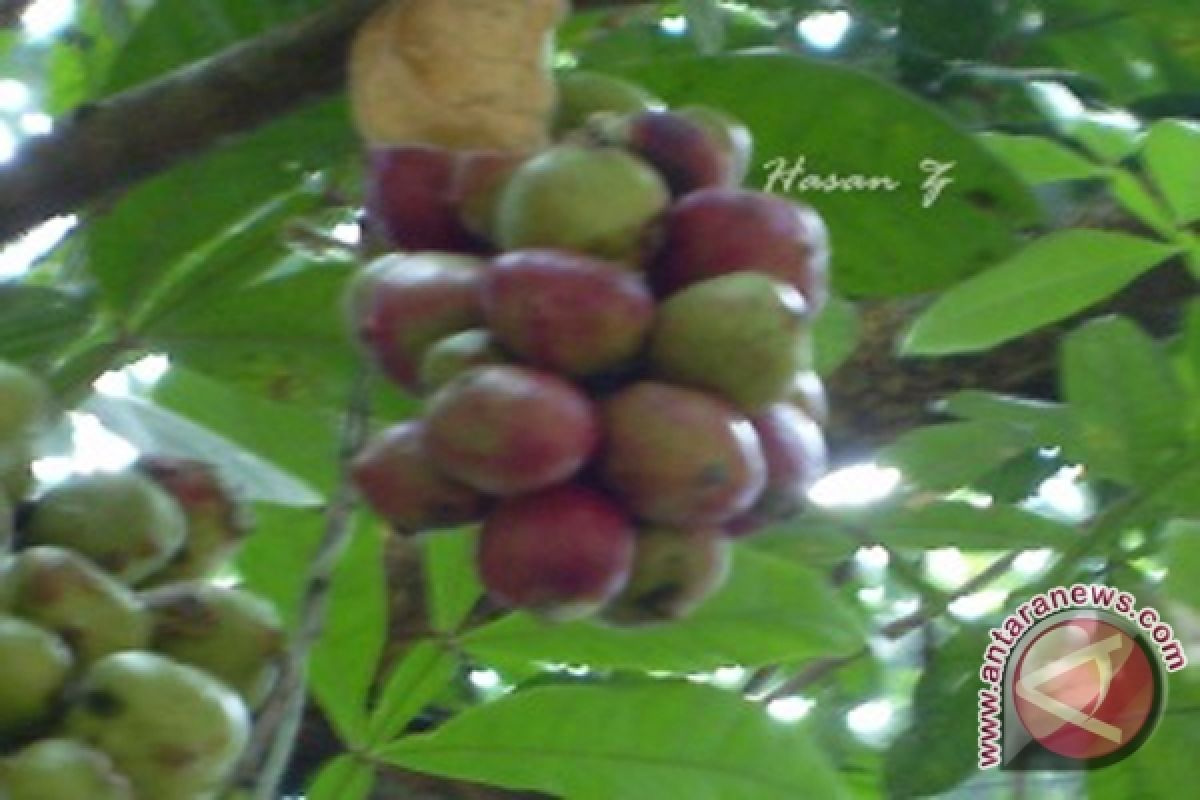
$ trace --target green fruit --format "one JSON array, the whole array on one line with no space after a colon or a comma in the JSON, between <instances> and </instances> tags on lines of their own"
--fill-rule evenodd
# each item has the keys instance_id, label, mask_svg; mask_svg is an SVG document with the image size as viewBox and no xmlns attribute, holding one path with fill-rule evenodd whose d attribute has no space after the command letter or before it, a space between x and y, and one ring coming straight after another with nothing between
<instances>
[{"instance_id":1,"label":"green fruit","mask_svg":"<svg viewBox=\"0 0 1200 800\"><path fill-rule=\"evenodd\" d=\"M604 619L623 625L668 621L685 617L722 586L729 573L731 560L731 543L719 529L702 529L685 531L663 528L653 528L639 533L631 578L625 588L604 611Z\"/></svg>"},{"instance_id":2,"label":"green fruit","mask_svg":"<svg viewBox=\"0 0 1200 800\"><path fill-rule=\"evenodd\" d=\"M48 390L38 378L23 368L0 360L0 443L5 443L25 437L45 423L50 405Z\"/></svg>"},{"instance_id":3,"label":"green fruit","mask_svg":"<svg viewBox=\"0 0 1200 800\"><path fill-rule=\"evenodd\" d=\"M282 624L273 607L259 598L241 591L198 583L172 585L145 593L141 596L152 618L151 649L184 663L204 670L239 692L250 709L259 706L274 685L284 644Z\"/></svg>"},{"instance_id":4,"label":"green fruit","mask_svg":"<svg viewBox=\"0 0 1200 800\"><path fill-rule=\"evenodd\" d=\"M441 339L426 351L422 359L419 374L420 384L423 391L430 394L441 388L460 375L475 367L504 364L509 361L488 330L470 329Z\"/></svg>"},{"instance_id":5,"label":"green fruit","mask_svg":"<svg viewBox=\"0 0 1200 800\"><path fill-rule=\"evenodd\" d=\"M63 725L65 733L106 753L133 785L137 797L147 800L195 800L213 793L228 778L245 748L249 732L249 715L242 701L234 692L200 670L180 664L162 656L143 652L122 652L98 661L85 675Z\"/></svg>"},{"instance_id":6,"label":"green fruit","mask_svg":"<svg viewBox=\"0 0 1200 800\"><path fill-rule=\"evenodd\" d=\"M7 800L134 800L133 789L125 777L114 771L111 760L101 752L74 741L65 739L49 739L39 741L0 762L0 798Z\"/></svg>"},{"instance_id":7,"label":"green fruit","mask_svg":"<svg viewBox=\"0 0 1200 800\"><path fill-rule=\"evenodd\" d=\"M178 503L154 482L133 472L101 474L75 477L50 490L37 502L24 533L28 544L64 547L81 553L122 581L131 585L143 580L166 564L183 546L187 533L187 520Z\"/></svg>"},{"instance_id":8,"label":"green fruit","mask_svg":"<svg viewBox=\"0 0 1200 800\"><path fill-rule=\"evenodd\" d=\"M509 179L498 201L497 239L503 250L543 247L569 249L635 265L641 260L650 223L664 211L669 201L669 192L661 177L644 162L618 149L559 145L525 162Z\"/></svg>"},{"instance_id":9,"label":"green fruit","mask_svg":"<svg viewBox=\"0 0 1200 800\"><path fill-rule=\"evenodd\" d=\"M77 661L84 666L110 653L142 647L148 639L149 627L144 608L133 593L75 553L54 547L35 547L20 552L0 566L0 611L25 619L60 635L74 651Z\"/></svg>"},{"instance_id":10,"label":"green fruit","mask_svg":"<svg viewBox=\"0 0 1200 800\"><path fill-rule=\"evenodd\" d=\"M60 638L30 623L9 616L0 616L0 743L46 720L53 713L58 695L64 685L72 666L71 652Z\"/></svg>"},{"instance_id":11,"label":"green fruit","mask_svg":"<svg viewBox=\"0 0 1200 800\"><path fill-rule=\"evenodd\" d=\"M614 77L587 71L575 71L562 75L558 80L558 100L553 127L556 135L583 127L593 114L607 112L630 113L664 107L664 103L637 85Z\"/></svg>"},{"instance_id":12,"label":"green fruit","mask_svg":"<svg viewBox=\"0 0 1200 800\"><path fill-rule=\"evenodd\" d=\"M0 489L6 492L13 500L23 500L31 493L34 482L32 471L32 444L28 439L22 438L7 442L0 442Z\"/></svg>"},{"instance_id":13,"label":"green fruit","mask_svg":"<svg viewBox=\"0 0 1200 800\"><path fill-rule=\"evenodd\" d=\"M808 350L807 305L797 289L758 273L740 272L703 281L673 295L662 306L651 340L651 365L656 374L668 380L718 393L744 410L754 411L787 396L797 373L807 366Z\"/></svg>"}]
</instances>

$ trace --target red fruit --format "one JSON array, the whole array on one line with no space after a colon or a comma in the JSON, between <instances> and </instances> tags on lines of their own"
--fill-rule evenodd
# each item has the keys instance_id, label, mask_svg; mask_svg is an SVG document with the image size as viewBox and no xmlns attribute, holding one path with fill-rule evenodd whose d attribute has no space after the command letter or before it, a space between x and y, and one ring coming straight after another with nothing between
<instances>
[{"instance_id":1,"label":"red fruit","mask_svg":"<svg viewBox=\"0 0 1200 800\"><path fill-rule=\"evenodd\" d=\"M766 471L763 454L754 431L748 420L727 404L705 393L652 382L641 382L625 389L608 399L602 408L606 445L601 467L604 481L639 518L664 525L695 526L718 524L750 508L765 485Z\"/></svg>"},{"instance_id":2,"label":"red fruit","mask_svg":"<svg viewBox=\"0 0 1200 800\"><path fill-rule=\"evenodd\" d=\"M479 240L470 234L459 217L458 153L444 148L421 144L374 150L370 155L366 191L367 224L396 247L409 251L436 250L456 252L479 252L483 249Z\"/></svg>"},{"instance_id":3,"label":"red fruit","mask_svg":"<svg viewBox=\"0 0 1200 800\"><path fill-rule=\"evenodd\" d=\"M504 605L528 609L559 619L574 618L589 615L617 594L628 580L634 554L635 534L631 521L615 503L594 490L575 485L565 485L504 502L489 517L483 527L477 556L480 575L490 594Z\"/></svg>"},{"instance_id":4,"label":"red fruit","mask_svg":"<svg viewBox=\"0 0 1200 800\"><path fill-rule=\"evenodd\" d=\"M489 326L502 344L533 365L574 376L592 375L618 367L633 359L640 352L654 315L654 299L640 276L624 271L622 266L590 257L552 250L526 250L507 254L495 260L483 283L483 304Z\"/></svg>"},{"instance_id":5,"label":"red fruit","mask_svg":"<svg viewBox=\"0 0 1200 800\"><path fill-rule=\"evenodd\" d=\"M461 154L456 182L456 192L459 217L467 230L481 240L490 242L494 240L496 211L500 196L509 177L527 158L527 154L502 151L469 151Z\"/></svg>"},{"instance_id":6,"label":"red fruit","mask_svg":"<svg viewBox=\"0 0 1200 800\"><path fill-rule=\"evenodd\" d=\"M663 228L663 241L650 271L650 280L656 291L664 296L688 285L731 272L752 271L766 273L794 286L803 294L814 312L822 307L828 295L827 280L829 249L827 231L819 215L810 208L773 195L747 190L716 188L696 191L684 196L668 212Z\"/></svg>"},{"instance_id":7,"label":"red fruit","mask_svg":"<svg viewBox=\"0 0 1200 800\"><path fill-rule=\"evenodd\" d=\"M405 534L475 522L483 516L485 499L473 490L448 478L435 468L424 447L425 425L421 422L405 422L387 429L371 440L353 460L352 475L354 483L370 507L398 531Z\"/></svg>"},{"instance_id":8,"label":"red fruit","mask_svg":"<svg viewBox=\"0 0 1200 800\"><path fill-rule=\"evenodd\" d=\"M516 366L494 366L472 369L447 385L431 398L427 418L427 449L437 465L448 475L486 493L505 496L534 491L568 479L584 465L597 446L599 425L592 404L582 392L556 376Z\"/></svg>"},{"instance_id":9,"label":"red fruit","mask_svg":"<svg viewBox=\"0 0 1200 800\"><path fill-rule=\"evenodd\" d=\"M673 195L678 196L702 188L735 185L734 165L731 158L703 125L678 112L650 110L613 122L601 121L598 125L611 128L600 135L625 147L649 162L662 175Z\"/></svg>"},{"instance_id":10,"label":"red fruit","mask_svg":"<svg viewBox=\"0 0 1200 800\"><path fill-rule=\"evenodd\" d=\"M411 255L389 255L376 260L352 283L347 296L347 316L356 336L384 372L402 386L411 390L417 389L419 368L425 349L447 335L478 326L482 321L479 293L483 262L473 258L442 253L424 253Z\"/></svg>"},{"instance_id":11,"label":"red fruit","mask_svg":"<svg viewBox=\"0 0 1200 800\"><path fill-rule=\"evenodd\" d=\"M751 418L766 460L767 478L766 486L753 509L730 523L727 529L735 536L746 535L765 525L785 519L799 512L805 504L808 491L827 469L827 448L820 427L805 413L792 405L781 403L772 406Z\"/></svg>"}]
</instances>

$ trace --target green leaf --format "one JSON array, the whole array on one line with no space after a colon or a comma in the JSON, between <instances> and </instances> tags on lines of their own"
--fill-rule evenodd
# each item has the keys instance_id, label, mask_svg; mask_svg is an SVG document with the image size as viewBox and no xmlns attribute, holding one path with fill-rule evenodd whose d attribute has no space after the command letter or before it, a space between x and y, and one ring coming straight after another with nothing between
<instances>
[{"instance_id":1,"label":"green leaf","mask_svg":"<svg viewBox=\"0 0 1200 800\"><path fill-rule=\"evenodd\" d=\"M311 786L305 794L306 800L366 800L371 794L375 781L375 770L373 766L357 759L350 755L340 755L328 762L324 765Z\"/></svg>"},{"instance_id":2,"label":"green leaf","mask_svg":"<svg viewBox=\"0 0 1200 800\"><path fill-rule=\"evenodd\" d=\"M981 141L1009 165L1029 184L1039 184L1096 178L1103 174L1102 168L1070 149L1048 138L1025 135L1017 135L988 132L980 135Z\"/></svg>"},{"instance_id":3,"label":"green leaf","mask_svg":"<svg viewBox=\"0 0 1200 800\"><path fill-rule=\"evenodd\" d=\"M300 509L257 503L254 507L255 532L242 546L236 558L236 570L250 590L270 600L276 607L290 629L295 629L298 622L299 606L309 569L323 530L324 522L322 509Z\"/></svg>"},{"instance_id":4,"label":"green leaf","mask_svg":"<svg viewBox=\"0 0 1200 800\"><path fill-rule=\"evenodd\" d=\"M515 614L464 635L459 642L466 651L486 663L489 658L578 663L594 667L691 672L731 665L757 666L826 655L848 655L863 645L863 629L855 614L839 600L823 575L775 557L742 548L735 556L735 565L728 585L689 617L678 622L655 626L621 629L587 623L547 624L525 614Z\"/></svg>"},{"instance_id":5,"label":"green leaf","mask_svg":"<svg viewBox=\"0 0 1200 800\"><path fill-rule=\"evenodd\" d=\"M815 369L822 376L830 375L853 354L857 347L860 333L860 324L856 305L836 295L831 298L814 323L813 332L815 355Z\"/></svg>"},{"instance_id":6,"label":"green leaf","mask_svg":"<svg viewBox=\"0 0 1200 800\"><path fill-rule=\"evenodd\" d=\"M1064 396L1072 407L1077 425L1074 439L1088 467L1110 479L1147 486L1162 477L1163 471L1175 461L1185 440L1184 394L1158 344L1131 321L1111 317L1091 321L1069 335L1064 342L1060 375Z\"/></svg>"},{"instance_id":7,"label":"green leaf","mask_svg":"<svg viewBox=\"0 0 1200 800\"><path fill-rule=\"evenodd\" d=\"M418 642L400 660L385 683L377 706L371 714L367 739L368 746L375 747L386 743L401 734L409 723L447 686L458 672L459 660L441 642Z\"/></svg>"},{"instance_id":8,"label":"green leaf","mask_svg":"<svg viewBox=\"0 0 1200 800\"><path fill-rule=\"evenodd\" d=\"M310 658L309 683L314 695L344 742L356 743L364 739L368 732L367 702L386 642L388 630L388 600L383 558L383 537L375 525L362 523L361 517L357 530L339 562L334 575L326 624Z\"/></svg>"},{"instance_id":9,"label":"green leaf","mask_svg":"<svg viewBox=\"0 0 1200 800\"><path fill-rule=\"evenodd\" d=\"M722 49L725 39L725 24L724 15L720 6L716 0L682 0L683 10L688 23L688 28L695 41L700 52L706 55L715 54Z\"/></svg>"},{"instance_id":10,"label":"green leaf","mask_svg":"<svg viewBox=\"0 0 1200 800\"><path fill-rule=\"evenodd\" d=\"M932 106L884 81L836 64L779 54L741 54L708 58L658 59L621 70L671 103L699 103L721 108L743 120L755 134L757 170L751 173L752 182L811 204L825 217L831 230L834 285L847 296L916 293L949 285L1000 260L1016 247L1016 231L1038 220L1037 205L1027 187L973 136L957 127ZM771 177L801 160L809 175L886 176L900 183L896 191L803 191L803 182ZM946 177L954 179L931 206L924 207L928 160L953 165ZM835 109L837 114L822 114L820 124L795 109Z\"/></svg>"},{"instance_id":11,"label":"green leaf","mask_svg":"<svg viewBox=\"0 0 1200 800\"><path fill-rule=\"evenodd\" d=\"M92 322L93 302L90 296L82 292L4 282L0 287L0 359L20 362L39 370L45 369L61 349L73 343L84 334Z\"/></svg>"},{"instance_id":12,"label":"green leaf","mask_svg":"<svg viewBox=\"0 0 1200 800\"><path fill-rule=\"evenodd\" d=\"M964 419L1003 425L1029 435L1029 441L1044 446L1050 446L1061 443L1068 435L1067 429L1070 415L1069 409L1061 404L976 390L963 390L944 399L937 405L940 411Z\"/></svg>"},{"instance_id":13,"label":"green leaf","mask_svg":"<svg viewBox=\"0 0 1200 800\"><path fill-rule=\"evenodd\" d=\"M430 623L437 632L453 634L466 619L484 592L475 567L475 551L477 532L473 527L455 531L439 532L424 538L425 570L430 618Z\"/></svg>"},{"instance_id":14,"label":"green leaf","mask_svg":"<svg viewBox=\"0 0 1200 800\"><path fill-rule=\"evenodd\" d=\"M894 511L862 523L867 535L885 545L896 548L923 549L954 547L966 550L999 550L1049 548L1063 550L1078 542L1080 534L1071 527L1012 506L998 505L982 508L965 503L948 501L909 510Z\"/></svg>"},{"instance_id":15,"label":"green leaf","mask_svg":"<svg viewBox=\"0 0 1200 800\"><path fill-rule=\"evenodd\" d=\"M432 734L404 739L382 752L384 760L404 768L513 789L531 789L574 800L607 800L650 796L694 800L753 798L757 800L794 800L799 797L838 798L847 796L838 776L803 726L783 726L771 720L762 708L731 693L689 684L664 683L602 687L557 687L528 690L466 712Z\"/></svg>"},{"instance_id":16,"label":"green leaf","mask_svg":"<svg viewBox=\"0 0 1200 800\"><path fill-rule=\"evenodd\" d=\"M1172 239L1175 233L1175 226L1168 211L1157 198L1150 193L1139 177L1125 169L1113 168L1109 174L1113 195L1125 209L1156 233L1167 239Z\"/></svg>"},{"instance_id":17,"label":"green leaf","mask_svg":"<svg viewBox=\"0 0 1200 800\"><path fill-rule=\"evenodd\" d=\"M909 431L879 453L877 459L880 464L897 468L903 473L906 481L927 490L952 490L964 487L1035 445L1032 437L1016 429L991 422L970 421L931 425Z\"/></svg>"},{"instance_id":18,"label":"green leaf","mask_svg":"<svg viewBox=\"0 0 1200 800\"><path fill-rule=\"evenodd\" d=\"M1200 221L1200 182L1195 175L1196 165L1200 163L1200 125L1194 122L1181 120L1161 120L1152 126L1145 141L1141 157L1151 178L1171 209L1176 222L1183 225Z\"/></svg>"},{"instance_id":19,"label":"green leaf","mask_svg":"<svg viewBox=\"0 0 1200 800\"><path fill-rule=\"evenodd\" d=\"M1102 301L1175 253L1178 249L1139 237L1105 231L1077 229L1053 233L1037 240L1005 262L947 291L916 320L903 342L904 352L911 355L940 355L984 350L1075 313Z\"/></svg>"},{"instance_id":20,"label":"green leaf","mask_svg":"<svg viewBox=\"0 0 1200 800\"><path fill-rule=\"evenodd\" d=\"M1171 598L1200 611L1200 521L1192 520L1174 520L1166 526L1164 533L1167 543L1165 558L1168 571L1164 586L1165 593Z\"/></svg>"}]
</instances>

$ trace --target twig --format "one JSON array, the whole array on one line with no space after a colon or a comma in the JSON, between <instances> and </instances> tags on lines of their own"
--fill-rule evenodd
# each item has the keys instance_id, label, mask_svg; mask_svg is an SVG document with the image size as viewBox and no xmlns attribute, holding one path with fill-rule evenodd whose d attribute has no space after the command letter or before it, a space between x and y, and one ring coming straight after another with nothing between
<instances>
[{"instance_id":1,"label":"twig","mask_svg":"<svg viewBox=\"0 0 1200 800\"><path fill-rule=\"evenodd\" d=\"M307 668L310 654L323 629L329 604L333 573L352 535L352 518L358 498L349 477L349 462L365 440L369 423L369 372L363 368L355 380L342 428L339 482L327 511L325 531L309 570L309 576L301 603L299 620L276 687L263 708L238 772L235 783L242 788L253 788L255 800L275 800L292 752L305 709L307 693Z\"/></svg>"}]
</instances>

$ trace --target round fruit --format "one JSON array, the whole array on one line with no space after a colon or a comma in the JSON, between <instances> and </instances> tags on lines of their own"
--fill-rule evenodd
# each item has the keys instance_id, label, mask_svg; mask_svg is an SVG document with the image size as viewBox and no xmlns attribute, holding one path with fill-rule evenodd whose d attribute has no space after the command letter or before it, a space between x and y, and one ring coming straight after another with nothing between
<instances>
[{"instance_id":1,"label":"round fruit","mask_svg":"<svg viewBox=\"0 0 1200 800\"><path fill-rule=\"evenodd\" d=\"M26 437L46 422L50 403L48 390L38 378L24 368L0 360L0 443L6 443Z\"/></svg>"},{"instance_id":2,"label":"round fruit","mask_svg":"<svg viewBox=\"0 0 1200 800\"><path fill-rule=\"evenodd\" d=\"M198 583L182 583L144 593L142 597L152 619L151 649L182 663L204 670L238 692L249 708L257 708L270 692L278 674L278 660L282 653L285 639L279 616L271 605L255 596L239 590Z\"/></svg>"},{"instance_id":3,"label":"round fruit","mask_svg":"<svg viewBox=\"0 0 1200 800\"><path fill-rule=\"evenodd\" d=\"M483 320L478 298L483 262L475 258L441 253L421 253L412 255L388 255L374 261L352 282L347 297L347 315L355 335L386 375L408 389L418 389L418 369L426 349L447 335L478 326Z\"/></svg>"},{"instance_id":4,"label":"round fruit","mask_svg":"<svg viewBox=\"0 0 1200 800\"><path fill-rule=\"evenodd\" d=\"M410 421L393 426L373 438L355 458L352 465L352 476L356 486L372 509L399 532L410 533L465 524L480 519L484 511L484 500L476 491L445 476L432 463L426 451L426 427L424 422Z\"/></svg>"},{"instance_id":5,"label":"round fruit","mask_svg":"<svg viewBox=\"0 0 1200 800\"><path fill-rule=\"evenodd\" d=\"M477 252L483 249L479 240L468 231L460 218L456 183L458 178L459 156L456 151L425 145L408 145L371 151L367 172L366 205L368 225L395 247L409 251L435 250L453 252Z\"/></svg>"},{"instance_id":6,"label":"round fruit","mask_svg":"<svg viewBox=\"0 0 1200 800\"><path fill-rule=\"evenodd\" d=\"M652 167L623 151L611 148L594 148L565 144L550 149L524 163L510 178L500 196L497 212L497 240L504 250L545 247L573 250L634 265L641 261L649 225L665 210L670 196L666 186Z\"/></svg>"},{"instance_id":7,"label":"round fruit","mask_svg":"<svg viewBox=\"0 0 1200 800\"><path fill-rule=\"evenodd\" d=\"M427 418L426 448L436 464L449 475L481 491L497 495L512 495L537 490L570 478L585 464L597 446L599 425L589 398L570 384L555 376L516 366L480 367L464 374L437 393L430 402Z\"/></svg>"},{"instance_id":8,"label":"round fruit","mask_svg":"<svg viewBox=\"0 0 1200 800\"><path fill-rule=\"evenodd\" d=\"M57 699L72 668L72 657L69 649L59 637L37 626L13 617L0 616L0 744L48 719L54 711Z\"/></svg>"},{"instance_id":9,"label":"round fruit","mask_svg":"<svg viewBox=\"0 0 1200 800\"><path fill-rule=\"evenodd\" d=\"M603 612L604 619L620 624L649 623L679 619L688 615L724 584L729 572L731 561L731 543L718 528L684 531L661 528L653 528L639 533L631 578L625 588Z\"/></svg>"},{"instance_id":10,"label":"round fruit","mask_svg":"<svg viewBox=\"0 0 1200 800\"><path fill-rule=\"evenodd\" d=\"M615 503L594 490L574 485L565 485L504 502L487 519L481 533L478 555L480 575L491 596L505 605L527 609L557 619L577 618L594 612L616 594L626 583L633 558L635 533L631 521Z\"/></svg>"},{"instance_id":11,"label":"round fruit","mask_svg":"<svg viewBox=\"0 0 1200 800\"><path fill-rule=\"evenodd\" d=\"M532 365L573 376L588 376L612 370L634 359L640 352L654 315L654 299L640 276L623 271L618 264L550 249L511 252L495 260L483 283L483 303L489 326L503 345Z\"/></svg>"},{"instance_id":12,"label":"round fruit","mask_svg":"<svg viewBox=\"0 0 1200 800\"><path fill-rule=\"evenodd\" d=\"M187 525L187 534L183 547L163 568L151 576L151 582L157 585L173 582L209 577L229 560L240 543L250 532L252 521L247 508L235 495L234 489L223 481L211 465L196 460L166 456L152 455L140 458L134 468L172 496L184 512Z\"/></svg>"},{"instance_id":13,"label":"round fruit","mask_svg":"<svg viewBox=\"0 0 1200 800\"><path fill-rule=\"evenodd\" d=\"M111 760L99 751L69 739L45 739L32 744L8 758L0 762L0 796L6 800L134 800L133 790L128 780L114 770Z\"/></svg>"},{"instance_id":14,"label":"round fruit","mask_svg":"<svg viewBox=\"0 0 1200 800\"><path fill-rule=\"evenodd\" d=\"M703 125L680 113L669 111L643 111L630 116L598 119L593 125L602 141L625 148L644 159L662 175L673 195L677 196L702 188L735 185L734 166L719 142Z\"/></svg>"},{"instance_id":15,"label":"round fruit","mask_svg":"<svg viewBox=\"0 0 1200 800\"><path fill-rule=\"evenodd\" d=\"M825 425L829 419L829 404L824 384L819 375L813 371L803 371L797 375L796 379L788 398L791 403L804 412L819 425Z\"/></svg>"},{"instance_id":16,"label":"round fruit","mask_svg":"<svg viewBox=\"0 0 1200 800\"><path fill-rule=\"evenodd\" d=\"M785 397L794 384L796 373L807 365L807 310L803 297L792 287L759 273L743 272L706 280L679 291L663 304L652 335L650 357L653 370L658 376L689 386L711 390L745 410L754 411Z\"/></svg>"},{"instance_id":17,"label":"round fruit","mask_svg":"<svg viewBox=\"0 0 1200 800\"><path fill-rule=\"evenodd\" d=\"M735 536L747 535L768 524L785 519L798 513L805 505L808 491L827 469L827 449L821 429L807 414L792 405L781 403L770 407L752 417L751 422L759 438L767 465L767 484L753 509L730 523L727 530Z\"/></svg>"},{"instance_id":18,"label":"round fruit","mask_svg":"<svg viewBox=\"0 0 1200 800\"><path fill-rule=\"evenodd\" d=\"M496 343L491 332L481 329L472 329L449 335L427 349L422 359L419 372L419 382L423 391L427 393L435 392L455 378L473 368L507 363L508 359Z\"/></svg>"},{"instance_id":19,"label":"round fruit","mask_svg":"<svg viewBox=\"0 0 1200 800\"><path fill-rule=\"evenodd\" d=\"M32 469L33 456L31 443L24 438L6 442L0 442L0 489L6 492L13 500L18 501L28 497L33 488L34 480Z\"/></svg>"},{"instance_id":20,"label":"round fruit","mask_svg":"<svg viewBox=\"0 0 1200 800\"><path fill-rule=\"evenodd\" d=\"M110 653L142 647L148 639L149 628L144 608L131 591L73 552L52 547L34 547L22 551L0 565L0 610L34 623L61 636L72 649L78 662L85 666Z\"/></svg>"},{"instance_id":21,"label":"round fruit","mask_svg":"<svg viewBox=\"0 0 1200 800\"><path fill-rule=\"evenodd\" d=\"M753 158L753 137L749 129L736 119L731 116L713 108L701 106L679 108L678 113L703 127L716 143L723 155L728 185L735 186L741 183L747 175Z\"/></svg>"},{"instance_id":22,"label":"round fruit","mask_svg":"<svg viewBox=\"0 0 1200 800\"><path fill-rule=\"evenodd\" d=\"M239 696L202 671L144 651L114 654L95 664L84 677L64 724L64 734L106 752L121 773L129 778L138 797L159 800L194 800L216 790L232 771L248 740L249 716Z\"/></svg>"},{"instance_id":23,"label":"round fruit","mask_svg":"<svg viewBox=\"0 0 1200 800\"><path fill-rule=\"evenodd\" d=\"M692 284L727 273L750 270L769 274L798 289L815 313L822 307L827 297L827 277L829 250L827 231L819 215L810 208L773 195L740 189L716 188L696 191L681 198L666 215L661 246L650 272L651 282L659 293L665 295Z\"/></svg>"},{"instance_id":24,"label":"round fruit","mask_svg":"<svg viewBox=\"0 0 1200 800\"><path fill-rule=\"evenodd\" d=\"M73 477L44 494L33 509L23 534L27 544L64 547L79 552L122 581L132 585L146 578L162 567L181 550L187 535L187 519L176 500L152 481L134 472Z\"/></svg>"},{"instance_id":25,"label":"round fruit","mask_svg":"<svg viewBox=\"0 0 1200 800\"><path fill-rule=\"evenodd\" d=\"M602 405L605 444L601 467L604 481L640 519L669 526L697 526L718 524L751 507L765 484L766 469L762 451L750 422L725 402L698 391L651 382L640 382L620 391Z\"/></svg>"},{"instance_id":26,"label":"round fruit","mask_svg":"<svg viewBox=\"0 0 1200 800\"><path fill-rule=\"evenodd\" d=\"M459 198L459 214L463 224L473 235L484 241L495 240L497 208L503 189L511 175L528 156L524 154L499 151L469 151L460 154L456 194Z\"/></svg>"},{"instance_id":27,"label":"round fruit","mask_svg":"<svg viewBox=\"0 0 1200 800\"><path fill-rule=\"evenodd\" d=\"M558 102L553 128L559 134L583 127L592 115L600 112L629 113L663 107L663 103L641 87L617 78L592 72L577 70L561 76L558 81Z\"/></svg>"}]
</instances>

